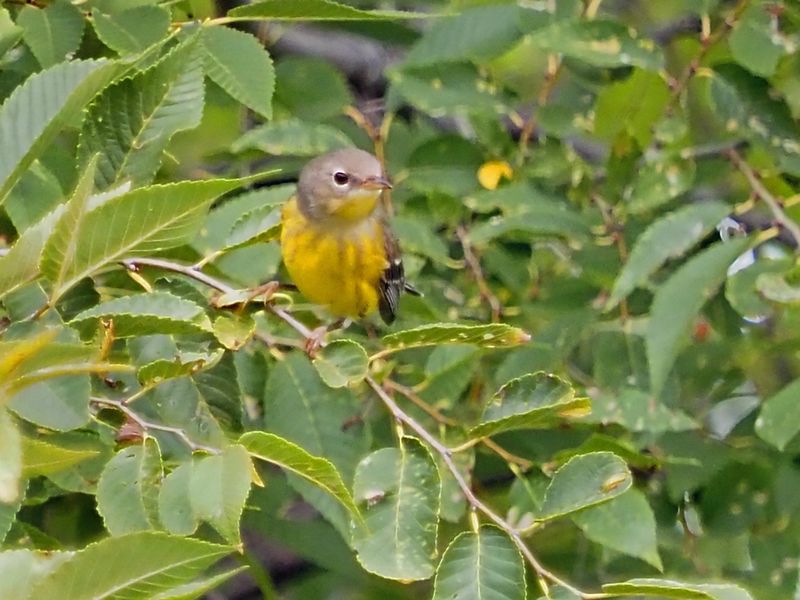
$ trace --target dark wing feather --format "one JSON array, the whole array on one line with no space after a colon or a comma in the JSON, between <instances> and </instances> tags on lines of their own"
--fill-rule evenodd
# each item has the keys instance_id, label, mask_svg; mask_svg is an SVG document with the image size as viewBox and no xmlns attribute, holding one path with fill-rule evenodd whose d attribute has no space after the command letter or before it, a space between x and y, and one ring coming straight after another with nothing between
<instances>
[{"instance_id":1,"label":"dark wing feather","mask_svg":"<svg viewBox=\"0 0 800 600\"><path fill-rule=\"evenodd\" d=\"M387 224L384 224L384 248L388 266L384 271L379 282L379 312L384 322L389 325L395 320L398 308L400 295L404 290L419 296L418 291L406 283L403 263L399 244Z\"/></svg>"}]
</instances>

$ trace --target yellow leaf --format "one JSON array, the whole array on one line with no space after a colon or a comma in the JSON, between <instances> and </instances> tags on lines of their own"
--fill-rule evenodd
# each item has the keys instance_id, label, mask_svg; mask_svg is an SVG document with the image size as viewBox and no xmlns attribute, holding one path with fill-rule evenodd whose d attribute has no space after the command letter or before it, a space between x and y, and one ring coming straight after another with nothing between
<instances>
[{"instance_id":1,"label":"yellow leaf","mask_svg":"<svg viewBox=\"0 0 800 600\"><path fill-rule=\"evenodd\" d=\"M505 161L488 161L479 167L477 176L480 183L485 189L491 190L495 190L502 179L511 179L513 175L513 168Z\"/></svg>"}]
</instances>

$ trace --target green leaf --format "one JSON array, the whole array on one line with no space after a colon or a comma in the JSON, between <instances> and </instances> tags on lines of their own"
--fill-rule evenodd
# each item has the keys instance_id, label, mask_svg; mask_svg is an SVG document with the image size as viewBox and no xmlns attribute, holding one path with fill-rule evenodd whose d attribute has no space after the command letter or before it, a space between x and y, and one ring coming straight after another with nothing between
<instances>
[{"instance_id":1,"label":"green leaf","mask_svg":"<svg viewBox=\"0 0 800 600\"><path fill-rule=\"evenodd\" d=\"M241 566L189 583L181 585L169 590L164 591L153 596L149 600L193 600L200 597L207 597L203 595L213 590L221 584L247 569L247 566Z\"/></svg>"},{"instance_id":2,"label":"green leaf","mask_svg":"<svg viewBox=\"0 0 800 600\"><path fill-rule=\"evenodd\" d=\"M344 133L331 126L316 124L293 119L287 119L270 123L251 129L231 145L232 152L242 152L243 150L254 149L273 155L315 156L336 149L354 146L352 142Z\"/></svg>"},{"instance_id":3,"label":"green leaf","mask_svg":"<svg viewBox=\"0 0 800 600\"><path fill-rule=\"evenodd\" d=\"M8 406L22 418L43 427L60 431L68 431L85 425L90 417L89 410L90 380L88 375L69 375L57 377L48 374L45 367L42 380L29 383L19 380L15 384L18 390L10 396ZM102 368L99 364L97 369L90 368L91 363L77 363L73 365L66 365L66 369L70 370L83 364L86 368L84 372L89 370L101 372ZM28 374L29 379L37 379L37 374Z\"/></svg>"},{"instance_id":4,"label":"green leaf","mask_svg":"<svg viewBox=\"0 0 800 600\"><path fill-rule=\"evenodd\" d=\"M603 585L603 591L610 594L628 596L655 595L661 597L691 600L752 600L752 596L739 586L728 584L695 584L662 579L638 578L619 583L612 583Z\"/></svg>"},{"instance_id":5,"label":"green leaf","mask_svg":"<svg viewBox=\"0 0 800 600\"><path fill-rule=\"evenodd\" d=\"M246 450L242 445L230 445L220 454L204 458L193 465L189 485L189 498L195 517L207 522L222 535L225 540L233 544L241 544L239 523L251 485L251 462Z\"/></svg>"},{"instance_id":6,"label":"green leaf","mask_svg":"<svg viewBox=\"0 0 800 600\"><path fill-rule=\"evenodd\" d=\"M23 472L26 478L30 478L40 475L47 475L65 470L83 461L97 456L100 452L94 448L77 449L56 445L40 439L24 436L22 440Z\"/></svg>"},{"instance_id":7,"label":"green leaf","mask_svg":"<svg viewBox=\"0 0 800 600\"><path fill-rule=\"evenodd\" d=\"M250 34L225 27L204 27L201 36L201 46L203 50L203 64L206 75L235 99L267 119L272 118L272 100L275 84L275 75L271 59L261 43Z\"/></svg>"},{"instance_id":8,"label":"green leaf","mask_svg":"<svg viewBox=\"0 0 800 600\"><path fill-rule=\"evenodd\" d=\"M112 535L119 536L138 531L157 528L158 524L158 486L163 475L160 451L156 439L146 438L142 444L127 447L118 452L109 462L103 472L98 483L97 494L97 508L104 521L106 527Z\"/></svg>"},{"instance_id":9,"label":"green leaf","mask_svg":"<svg viewBox=\"0 0 800 600\"><path fill-rule=\"evenodd\" d=\"M362 380L367 375L369 359L366 352L361 345L351 340L335 340L322 349L313 360L313 364L326 384L333 388L343 387Z\"/></svg>"},{"instance_id":10,"label":"green leaf","mask_svg":"<svg viewBox=\"0 0 800 600\"><path fill-rule=\"evenodd\" d=\"M755 287L758 293L767 300L781 304L797 304L800 300L800 288L792 285L786 280L786 273L769 272L760 274L757 278Z\"/></svg>"},{"instance_id":11,"label":"green leaf","mask_svg":"<svg viewBox=\"0 0 800 600\"><path fill-rule=\"evenodd\" d=\"M546 491L540 513L536 520L548 520L606 502L626 492L632 484L632 477L625 462L613 453L607 452L596 452L573 457L556 471Z\"/></svg>"},{"instance_id":12,"label":"green leaf","mask_svg":"<svg viewBox=\"0 0 800 600\"><path fill-rule=\"evenodd\" d=\"M604 504L586 509L573 515L572 519L590 540L607 547L644 560L660 571L663 567L658 551L656 535L656 521L652 510L643 493L635 489L630 490Z\"/></svg>"},{"instance_id":13,"label":"green leaf","mask_svg":"<svg viewBox=\"0 0 800 600\"><path fill-rule=\"evenodd\" d=\"M504 324L468 325L448 323L436 323L393 333L382 337L382 343L388 348L400 349L449 343L456 344L470 344L485 348L511 347L526 343L530 340L530 336L520 329Z\"/></svg>"},{"instance_id":14,"label":"green leaf","mask_svg":"<svg viewBox=\"0 0 800 600\"><path fill-rule=\"evenodd\" d=\"M4 207L16 230L22 232L46 217L47 213L55 209L59 204L63 203L65 195L60 182L54 173L43 165L40 161L36 160L32 163L27 171L23 174L6 199Z\"/></svg>"},{"instance_id":15,"label":"green leaf","mask_svg":"<svg viewBox=\"0 0 800 600\"><path fill-rule=\"evenodd\" d=\"M426 219L412 218L405 216L398 216L392 220L392 229L400 241L404 251L424 256L437 263L446 265L450 263L447 247L442 240L440 236L433 232L430 226L430 222Z\"/></svg>"},{"instance_id":16,"label":"green leaf","mask_svg":"<svg viewBox=\"0 0 800 600\"><path fill-rule=\"evenodd\" d=\"M57 568L72 556L72 552L37 552L19 549L0 552L0 597L12 600L34 600L30 593L35 584Z\"/></svg>"},{"instance_id":17,"label":"green leaf","mask_svg":"<svg viewBox=\"0 0 800 600\"><path fill-rule=\"evenodd\" d=\"M245 433L239 441L248 451L251 455L297 474L328 493L341 503L350 513L353 518L360 521L362 517L350 493L341 476L332 463L326 459L314 456L310 454L297 445L276 435L260 431Z\"/></svg>"},{"instance_id":18,"label":"green leaf","mask_svg":"<svg viewBox=\"0 0 800 600\"><path fill-rule=\"evenodd\" d=\"M494 526L483 526L476 532L462 532L452 541L444 553L438 568L434 585L433 600L473 599L488 600L524 600L526 596L525 569L521 556L517 548L503 532Z\"/></svg>"},{"instance_id":19,"label":"green leaf","mask_svg":"<svg viewBox=\"0 0 800 600\"><path fill-rule=\"evenodd\" d=\"M606 424L613 423L620 424L632 432L646 432L658 434L668 431L683 431L701 428L699 423L679 409L671 409L647 392L633 388L621 387L611 394L599 394L592 399L592 413L585 420L589 422Z\"/></svg>"},{"instance_id":20,"label":"green leaf","mask_svg":"<svg viewBox=\"0 0 800 600\"><path fill-rule=\"evenodd\" d=\"M213 331L215 336L222 345L229 350L237 350L243 347L254 335L256 328L256 323L250 315L244 314L240 315L236 314L228 315L223 314L216 318L213 324Z\"/></svg>"},{"instance_id":21,"label":"green leaf","mask_svg":"<svg viewBox=\"0 0 800 600\"><path fill-rule=\"evenodd\" d=\"M71 122L84 110L87 103L118 74L124 69L124 65L101 59L61 63L31 76L9 96L0 108L0 138L3 142L0 146L0 205L21 175L48 145L65 125Z\"/></svg>"},{"instance_id":22,"label":"green leaf","mask_svg":"<svg viewBox=\"0 0 800 600\"><path fill-rule=\"evenodd\" d=\"M180 586L200 574L217 561L231 552L231 548L194 539L173 537L162 533L150 532L141 532L123 536L108 538L83 549L61 564L34 587L28 599L62 597L65 590L69 590L69 600L94 600L100 598L124 597L129 600L144 600L155 595ZM114 561L108 561L108 557L114 557ZM105 565L99 570L98 565Z\"/></svg>"},{"instance_id":23,"label":"green leaf","mask_svg":"<svg viewBox=\"0 0 800 600\"><path fill-rule=\"evenodd\" d=\"M636 66L653 71L663 68L663 56L652 40L638 38L635 33L619 22L602 20L562 20L528 34L530 42L548 52L562 54L598 67Z\"/></svg>"},{"instance_id":24,"label":"green leaf","mask_svg":"<svg viewBox=\"0 0 800 600\"><path fill-rule=\"evenodd\" d=\"M96 9L92 12L93 25L99 39L107 46L121 55L138 53L143 51L166 37L169 31L170 21L170 14L168 10L162 7L153 5L141 5L108 15Z\"/></svg>"},{"instance_id":25,"label":"green leaf","mask_svg":"<svg viewBox=\"0 0 800 600\"><path fill-rule=\"evenodd\" d=\"M190 461L180 465L165 477L161 484L159 495L159 519L166 530L175 535L192 535L199 525L199 518L195 513L192 507L190 486L193 474L194 463Z\"/></svg>"},{"instance_id":26,"label":"green leaf","mask_svg":"<svg viewBox=\"0 0 800 600\"><path fill-rule=\"evenodd\" d=\"M730 134L761 143L778 158L781 167L796 175L800 174L800 145L797 140L800 136L800 129L785 102L771 93L769 84L763 79L753 76L738 66L731 64L715 65L715 71L710 80L710 96L713 112Z\"/></svg>"},{"instance_id":27,"label":"green leaf","mask_svg":"<svg viewBox=\"0 0 800 600\"><path fill-rule=\"evenodd\" d=\"M20 484L22 476L23 463L22 444L22 438L11 414L4 408L0 407L0 503L11 504L17 501L21 494Z\"/></svg>"},{"instance_id":28,"label":"green leaf","mask_svg":"<svg viewBox=\"0 0 800 600\"><path fill-rule=\"evenodd\" d=\"M343 114L345 108L354 103L353 95L343 74L330 63L323 60L289 55L281 59L276 65L276 75L275 102L287 109L292 116L301 120L318 123Z\"/></svg>"},{"instance_id":29,"label":"green leaf","mask_svg":"<svg viewBox=\"0 0 800 600\"><path fill-rule=\"evenodd\" d=\"M27 4L20 12L17 18L17 24L23 28L23 37L42 67L47 68L59 63L78 49L83 35L84 19L79 9L66 0L58 0L48 5L44 10Z\"/></svg>"},{"instance_id":30,"label":"green leaf","mask_svg":"<svg viewBox=\"0 0 800 600\"><path fill-rule=\"evenodd\" d=\"M247 211L234 223L227 237L223 251L228 252L235 249L258 243L268 242L279 238L281 229L281 208L270 205L266 205Z\"/></svg>"},{"instance_id":31,"label":"green leaf","mask_svg":"<svg viewBox=\"0 0 800 600\"><path fill-rule=\"evenodd\" d=\"M601 139L613 141L621 131L626 131L633 136L641 148L646 148L651 142L654 124L661 118L669 100L670 94L668 85L661 74L643 69L635 69L629 78L606 86L599 92L595 105L594 131Z\"/></svg>"},{"instance_id":32,"label":"green leaf","mask_svg":"<svg viewBox=\"0 0 800 600\"><path fill-rule=\"evenodd\" d=\"M507 103L501 94L501 90L487 80L473 65L456 63L398 69L392 69L387 73L391 82L390 95L387 101L390 107L398 107L403 101L436 118L445 114L483 111L501 113L507 112Z\"/></svg>"},{"instance_id":33,"label":"green leaf","mask_svg":"<svg viewBox=\"0 0 800 600\"><path fill-rule=\"evenodd\" d=\"M343 427L360 411L360 404L351 391L345 388L334 389L327 386L307 358L297 353L292 353L272 369L264 392L264 421L271 432L297 444L312 455L325 457L335 465L345 482L351 482L356 465L368 449L368 440L361 432L358 426Z\"/></svg>"},{"instance_id":34,"label":"green leaf","mask_svg":"<svg viewBox=\"0 0 800 600\"><path fill-rule=\"evenodd\" d=\"M211 354L200 353L179 353L172 359L158 359L142 366L137 371L137 379L143 385L149 385L192 374L216 364L223 357L223 351L219 350Z\"/></svg>"},{"instance_id":35,"label":"green leaf","mask_svg":"<svg viewBox=\"0 0 800 600\"><path fill-rule=\"evenodd\" d=\"M560 236L571 240L584 241L590 238L591 231L589 223L583 216L568 208L565 204L548 201L544 199L528 206L524 212L501 216L495 216L484 222L477 224L470 229L468 237L471 243L477 246L484 246L502 236L517 234L520 239L528 241L531 236Z\"/></svg>"},{"instance_id":36,"label":"green leaf","mask_svg":"<svg viewBox=\"0 0 800 600\"><path fill-rule=\"evenodd\" d=\"M730 206L716 202L704 202L690 205L662 217L655 221L638 237L627 261L616 280L605 309L609 310L614 307L637 287L647 283L651 275L670 259L680 257L706 236L726 216L730 213Z\"/></svg>"},{"instance_id":37,"label":"green leaf","mask_svg":"<svg viewBox=\"0 0 800 600\"><path fill-rule=\"evenodd\" d=\"M755 424L755 430L759 437L782 451L800 430L800 404L797 400L800 393L800 379L796 379L763 402L760 412Z\"/></svg>"},{"instance_id":38,"label":"green leaf","mask_svg":"<svg viewBox=\"0 0 800 600\"><path fill-rule=\"evenodd\" d=\"M41 273L50 280L53 286L49 303L53 306L63 291L62 286L66 272L75 258L77 242L76 232L80 230L80 223L86 213L86 209L93 186L97 161L97 157L93 157L82 174L62 214L56 223L52 233L45 244L42 253L40 264Z\"/></svg>"},{"instance_id":39,"label":"green leaf","mask_svg":"<svg viewBox=\"0 0 800 600\"><path fill-rule=\"evenodd\" d=\"M3 57L19 40L22 36L24 30L12 21L9 11L4 8L0 8L0 57Z\"/></svg>"},{"instance_id":40,"label":"green leaf","mask_svg":"<svg viewBox=\"0 0 800 600\"><path fill-rule=\"evenodd\" d=\"M155 292L125 296L105 302L80 313L70 322L71 326L94 332L100 321L112 320L115 338L122 338L160 333L167 334L183 334L209 332L212 330L211 322L202 307L192 302L165 292Z\"/></svg>"},{"instance_id":41,"label":"green leaf","mask_svg":"<svg viewBox=\"0 0 800 600\"><path fill-rule=\"evenodd\" d=\"M495 394L483 412L480 423L472 428L469 433L471 437L487 437L503 431L532 428L544 427L563 417L583 415L592 409L588 398L575 398L573 388L560 378L539 371L508 382Z\"/></svg>"},{"instance_id":42,"label":"green leaf","mask_svg":"<svg viewBox=\"0 0 800 600\"><path fill-rule=\"evenodd\" d=\"M522 9L514 5L494 5L470 8L455 16L438 19L412 47L406 57L405 64L421 65L464 60L484 61L500 54L511 47L521 36L521 17Z\"/></svg>"},{"instance_id":43,"label":"green leaf","mask_svg":"<svg viewBox=\"0 0 800 600\"><path fill-rule=\"evenodd\" d=\"M651 161L645 162L639 169L629 185L624 189L623 196L631 213L636 214L647 212L658 208L684 193L691 188L695 174L695 163L682 157L663 156Z\"/></svg>"},{"instance_id":44,"label":"green leaf","mask_svg":"<svg viewBox=\"0 0 800 600\"><path fill-rule=\"evenodd\" d=\"M658 396L662 390L683 341L694 320L705 303L715 292L725 278L728 267L752 242L746 238L739 238L727 242L715 244L693 257L678 269L656 292L651 309L646 338L646 344L652 393Z\"/></svg>"},{"instance_id":45,"label":"green leaf","mask_svg":"<svg viewBox=\"0 0 800 600\"><path fill-rule=\"evenodd\" d=\"M6 255L0 257L0 298L27 284L39 275L40 256L57 222L64 211L64 206L59 206L38 223L25 230L10 249Z\"/></svg>"},{"instance_id":46,"label":"green leaf","mask_svg":"<svg viewBox=\"0 0 800 600\"><path fill-rule=\"evenodd\" d=\"M209 206L214 199L248 181L244 179L236 180L217 179L202 181L187 181L138 189L116 197L88 212L81 221L79 230L73 233L78 239L74 260L64 274L63 288L67 289L85 277L90 276L106 265L122 258L145 254L178 246L191 240L201 226Z\"/></svg>"},{"instance_id":47,"label":"green leaf","mask_svg":"<svg viewBox=\"0 0 800 600\"><path fill-rule=\"evenodd\" d=\"M318 21L376 20L412 18L424 18L429 14L389 10L362 10L354 7L329 0L263 0L246 6L236 7L228 12L229 16L240 18L255 19Z\"/></svg>"},{"instance_id":48,"label":"green leaf","mask_svg":"<svg viewBox=\"0 0 800 600\"><path fill-rule=\"evenodd\" d=\"M361 505L367 527L353 527L353 543L360 564L368 571L385 578L409 581L429 578L434 572L433 558L436 554L436 539L441 486L436 466L426 448L416 438L401 438L399 448L385 448L369 454L359 463L354 480L354 498Z\"/></svg>"},{"instance_id":49,"label":"green leaf","mask_svg":"<svg viewBox=\"0 0 800 600\"><path fill-rule=\"evenodd\" d=\"M756 1L747 6L740 18L737 20L729 39L730 49L735 60L754 74L766 77L773 76L780 59L783 55L792 52L794 47L788 38L777 30L778 18L770 12L775 6L763 1Z\"/></svg>"},{"instance_id":50,"label":"green leaf","mask_svg":"<svg viewBox=\"0 0 800 600\"><path fill-rule=\"evenodd\" d=\"M130 178L136 187L150 183L160 165L163 152L175 132L197 127L201 120L204 103L203 73L201 56L194 38L190 38L145 72L119 82L106 89L91 106L82 126L78 154L79 163L84 166L96 153L101 154L95 181L98 189L106 189Z\"/></svg>"}]
</instances>

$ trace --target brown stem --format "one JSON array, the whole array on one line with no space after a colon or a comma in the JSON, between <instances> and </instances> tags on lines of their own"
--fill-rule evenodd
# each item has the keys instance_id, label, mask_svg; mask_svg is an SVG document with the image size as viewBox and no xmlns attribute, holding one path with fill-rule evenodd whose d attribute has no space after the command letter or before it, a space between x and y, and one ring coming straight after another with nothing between
<instances>
[{"instance_id":1,"label":"brown stem","mask_svg":"<svg viewBox=\"0 0 800 600\"><path fill-rule=\"evenodd\" d=\"M151 422L138 415L123 402L99 397L92 397L91 402L96 405L108 406L113 408L124 414L127 418L139 425L144 431L161 431L173 434L186 444L192 452L200 451L212 454L220 454L221 450L216 448L197 443L192 440L183 429Z\"/></svg>"},{"instance_id":2,"label":"brown stem","mask_svg":"<svg viewBox=\"0 0 800 600\"><path fill-rule=\"evenodd\" d=\"M490 305L492 322L499 322L502 312L502 305L500 301L492 291L487 282L483 273L480 262L475 254L469 241L467 230L462 226L458 226L456 230L456 234L461 244L465 260L471 271L475 279L478 286L481 298Z\"/></svg>"},{"instance_id":3,"label":"brown stem","mask_svg":"<svg viewBox=\"0 0 800 600\"><path fill-rule=\"evenodd\" d=\"M800 225L788 216L783 209L783 202L772 194L764 185L759 176L740 154L736 149L731 149L726 153L732 164L743 174L754 194L766 204L773 216L775 224L789 233L794 241L796 251L800 250Z\"/></svg>"}]
</instances>

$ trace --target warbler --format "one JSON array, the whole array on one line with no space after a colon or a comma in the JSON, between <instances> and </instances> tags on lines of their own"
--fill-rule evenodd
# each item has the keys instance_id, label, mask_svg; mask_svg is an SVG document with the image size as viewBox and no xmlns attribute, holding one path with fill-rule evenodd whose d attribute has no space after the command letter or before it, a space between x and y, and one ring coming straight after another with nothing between
<instances>
[{"instance_id":1,"label":"warbler","mask_svg":"<svg viewBox=\"0 0 800 600\"><path fill-rule=\"evenodd\" d=\"M281 248L283 261L294 284L307 299L326 308L332 315L344 319L362 318L377 310L385 323L391 324L397 315L399 299L404 291L417 295L418 291L406 282L400 247L390 228L381 196L384 191L392 187L376 157L360 149L341 149L323 155L309 162L301 171L296 194L290 198L282 208Z\"/></svg>"}]
</instances>

